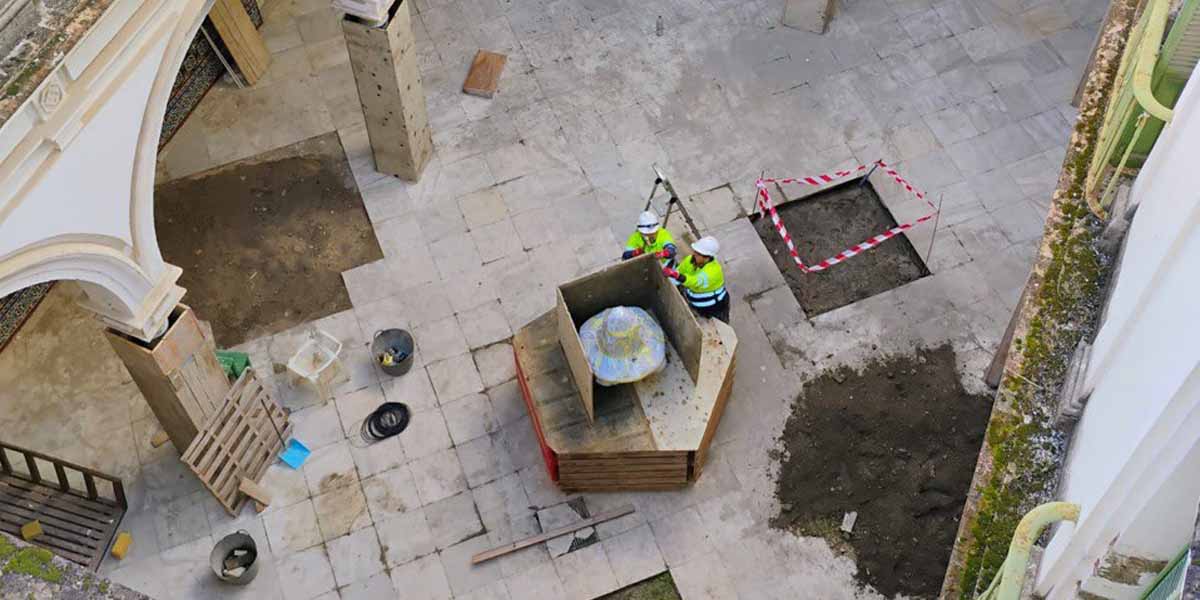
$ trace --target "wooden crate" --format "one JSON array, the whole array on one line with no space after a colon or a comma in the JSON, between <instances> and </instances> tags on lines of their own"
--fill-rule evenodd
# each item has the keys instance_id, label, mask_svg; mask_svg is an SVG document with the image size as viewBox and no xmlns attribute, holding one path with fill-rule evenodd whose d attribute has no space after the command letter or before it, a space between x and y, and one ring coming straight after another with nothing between
<instances>
[{"instance_id":1,"label":"wooden crate","mask_svg":"<svg viewBox=\"0 0 1200 600\"><path fill-rule=\"evenodd\" d=\"M186 449L192 442L201 426L221 405L230 388L229 382L215 355L215 347L212 337L207 335L193 310L179 303L170 315L168 329L161 337L149 344L110 329L105 332L107 340L126 367L151 409L178 450Z\"/></svg>"},{"instance_id":2,"label":"wooden crate","mask_svg":"<svg viewBox=\"0 0 1200 600\"><path fill-rule=\"evenodd\" d=\"M247 369L230 390L223 405L209 420L181 458L231 515L237 515L248 498L239 488L244 477L257 483L282 450L292 428L284 409L270 396L257 379L253 369Z\"/></svg>"},{"instance_id":3,"label":"wooden crate","mask_svg":"<svg viewBox=\"0 0 1200 600\"><path fill-rule=\"evenodd\" d=\"M665 490L681 488L698 479L732 389L737 335L730 326L713 320L697 320L674 287L661 274L656 257L646 256L617 264L559 286L556 307L515 332L513 346L518 382L550 478L566 492ZM667 377L616 386L597 386L578 342L577 328L582 321L605 308L617 305L642 306L657 317L670 341Z\"/></svg>"}]
</instances>

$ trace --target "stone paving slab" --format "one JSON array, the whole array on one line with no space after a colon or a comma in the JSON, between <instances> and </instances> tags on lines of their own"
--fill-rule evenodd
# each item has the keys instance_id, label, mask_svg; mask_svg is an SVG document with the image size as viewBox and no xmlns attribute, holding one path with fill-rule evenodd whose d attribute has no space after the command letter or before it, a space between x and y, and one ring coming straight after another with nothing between
<instances>
[{"instance_id":1,"label":"stone paving slab","mask_svg":"<svg viewBox=\"0 0 1200 600\"><path fill-rule=\"evenodd\" d=\"M352 80L336 72L342 60L332 13L318 0L273 0L264 8L275 63L266 82L245 91L219 85L164 152L165 177L175 177L337 129L386 258L344 273L354 310L316 324L347 342L343 360L350 376L326 402L280 375L267 382L294 412L298 433L318 451L302 473L273 465L265 480L277 497L265 514L238 517L258 523L273 566L262 597L360 598L398 592L420 598L588 598L669 568L684 598L790 597L877 598L854 580L854 564L819 541L772 530L774 478L770 450L801 382L821 370L922 343L953 342L965 381L977 382L1024 283L1074 112L1066 106L1104 7L1100 1L986 4L972 1L859 0L846 3L823 36L777 27L782 3L776 0L498 2L463 0L414 3L414 28L437 151L418 184L376 174L362 123L340 113ZM669 493L582 495L593 513L631 501L638 513L597 527L599 543L553 558L539 545L480 568L464 564L469 553L540 532L547 525L534 515L561 512L569 499L548 480L516 383L507 335L552 306L557 283L615 261L652 184L651 162L666 171L701 223L722 241L740 347L734 391L703 478L692 488ZM757 236L737 211L752 207L754 177L811 174L883 158L944 205L938 226L910 234L934 275L810 320L799 309ZM118 580L171 597L202 597L163 590L146 576L170 563L178 573L208 569L201 548L211 542L219 512L205 508L168 525L155 510L130 510L127 527L152 540L153 551L104 568ZM166 457L147 456L132 492L140 502L176 506L181 515L208 501ZM464 57L485 44L511 55L497 98L486 101L460 95ZM419 341L411 372L390 379L373 366L367 347L375 330L407 327ZM357 440L360 420L383 399L409 404L414 424L389 446L365 447ZM301 328L243 344L261 373L287 361L305 335ZM327 556L343 546L351 557L369 550L372 531L390 574ZM899 198L890 206L898 217L911 207ZM319 483L332 475L345 484L322 490ZM654 36L654 19L662 14L666 32Z\"/></svg>"}]
</instances>

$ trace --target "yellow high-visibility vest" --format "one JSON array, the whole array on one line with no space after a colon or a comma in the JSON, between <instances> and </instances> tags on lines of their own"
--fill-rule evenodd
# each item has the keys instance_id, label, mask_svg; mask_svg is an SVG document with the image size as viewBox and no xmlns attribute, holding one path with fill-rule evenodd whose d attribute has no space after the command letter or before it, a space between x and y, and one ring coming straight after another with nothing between
<instances>
[{"instance_id":1,"label":"yellow high-visibility vest","mask_svg":"<svg viewBox=\"0 0 1200 600\"><path fill-rule=\"evenodd\" d=\"M700 268L695 264L692 256L688 256L680 264L677 271L686 277L682 285L685 289L685 295L691 305L701 308L715 305L728 295L724 285L723 269L717 259L711 259Z\"/></svg>"}]
</instances>

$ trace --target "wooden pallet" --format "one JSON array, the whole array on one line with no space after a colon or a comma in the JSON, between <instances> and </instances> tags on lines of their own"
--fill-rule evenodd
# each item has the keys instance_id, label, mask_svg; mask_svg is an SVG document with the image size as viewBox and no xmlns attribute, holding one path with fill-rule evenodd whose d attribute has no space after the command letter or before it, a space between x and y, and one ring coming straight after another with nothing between
<instances>
[{"instance_id":1,"label":"wooden pallet","mask_svg":"<svg viewBox=\"0 0 1200 600\"><path fill-rule=\"evenodd\" d=\"M127 508L122 482L117 478L39 453L0 442L0 531L19 537L22 526L37 519L44 532L30 542L73 562L94 570L98 568Z\"/></svg>"},{"instance_id":2,"label":"wooden pallet","mask_svg":"<svg viewBox=\"0 0 1200 600\"><path fill-rule=\"evenodd\" d=\"M230 390L221 409L214 413L181 458L230 514L236 516L248 498L239 488L244 477L257 483L283 449L285 441L290 435L292 428L282 407L270 396L257 379L253 369L246 369Z\"/></svg>"}]
</instances>

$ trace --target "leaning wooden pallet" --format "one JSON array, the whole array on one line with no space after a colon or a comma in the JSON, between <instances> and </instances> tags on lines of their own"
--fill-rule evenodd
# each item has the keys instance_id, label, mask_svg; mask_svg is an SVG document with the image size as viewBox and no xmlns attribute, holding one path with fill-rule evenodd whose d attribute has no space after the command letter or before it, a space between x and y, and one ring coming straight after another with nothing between
<instances>
[{"instance_id":1,"label":"leaning wooden pallet","mask_svg":"<svg viewBox=\"0 0 1200 600\"><path fill-rule=\"evenodd\" d=\"M181 458L229 513L236 516L249 498L242 490L243 479L258 482L283 448L292 428L285 411L270 395L258 380L253 369L246 369L227 395L224 404L209 420Z\"/></svg>"}]
</instances>

